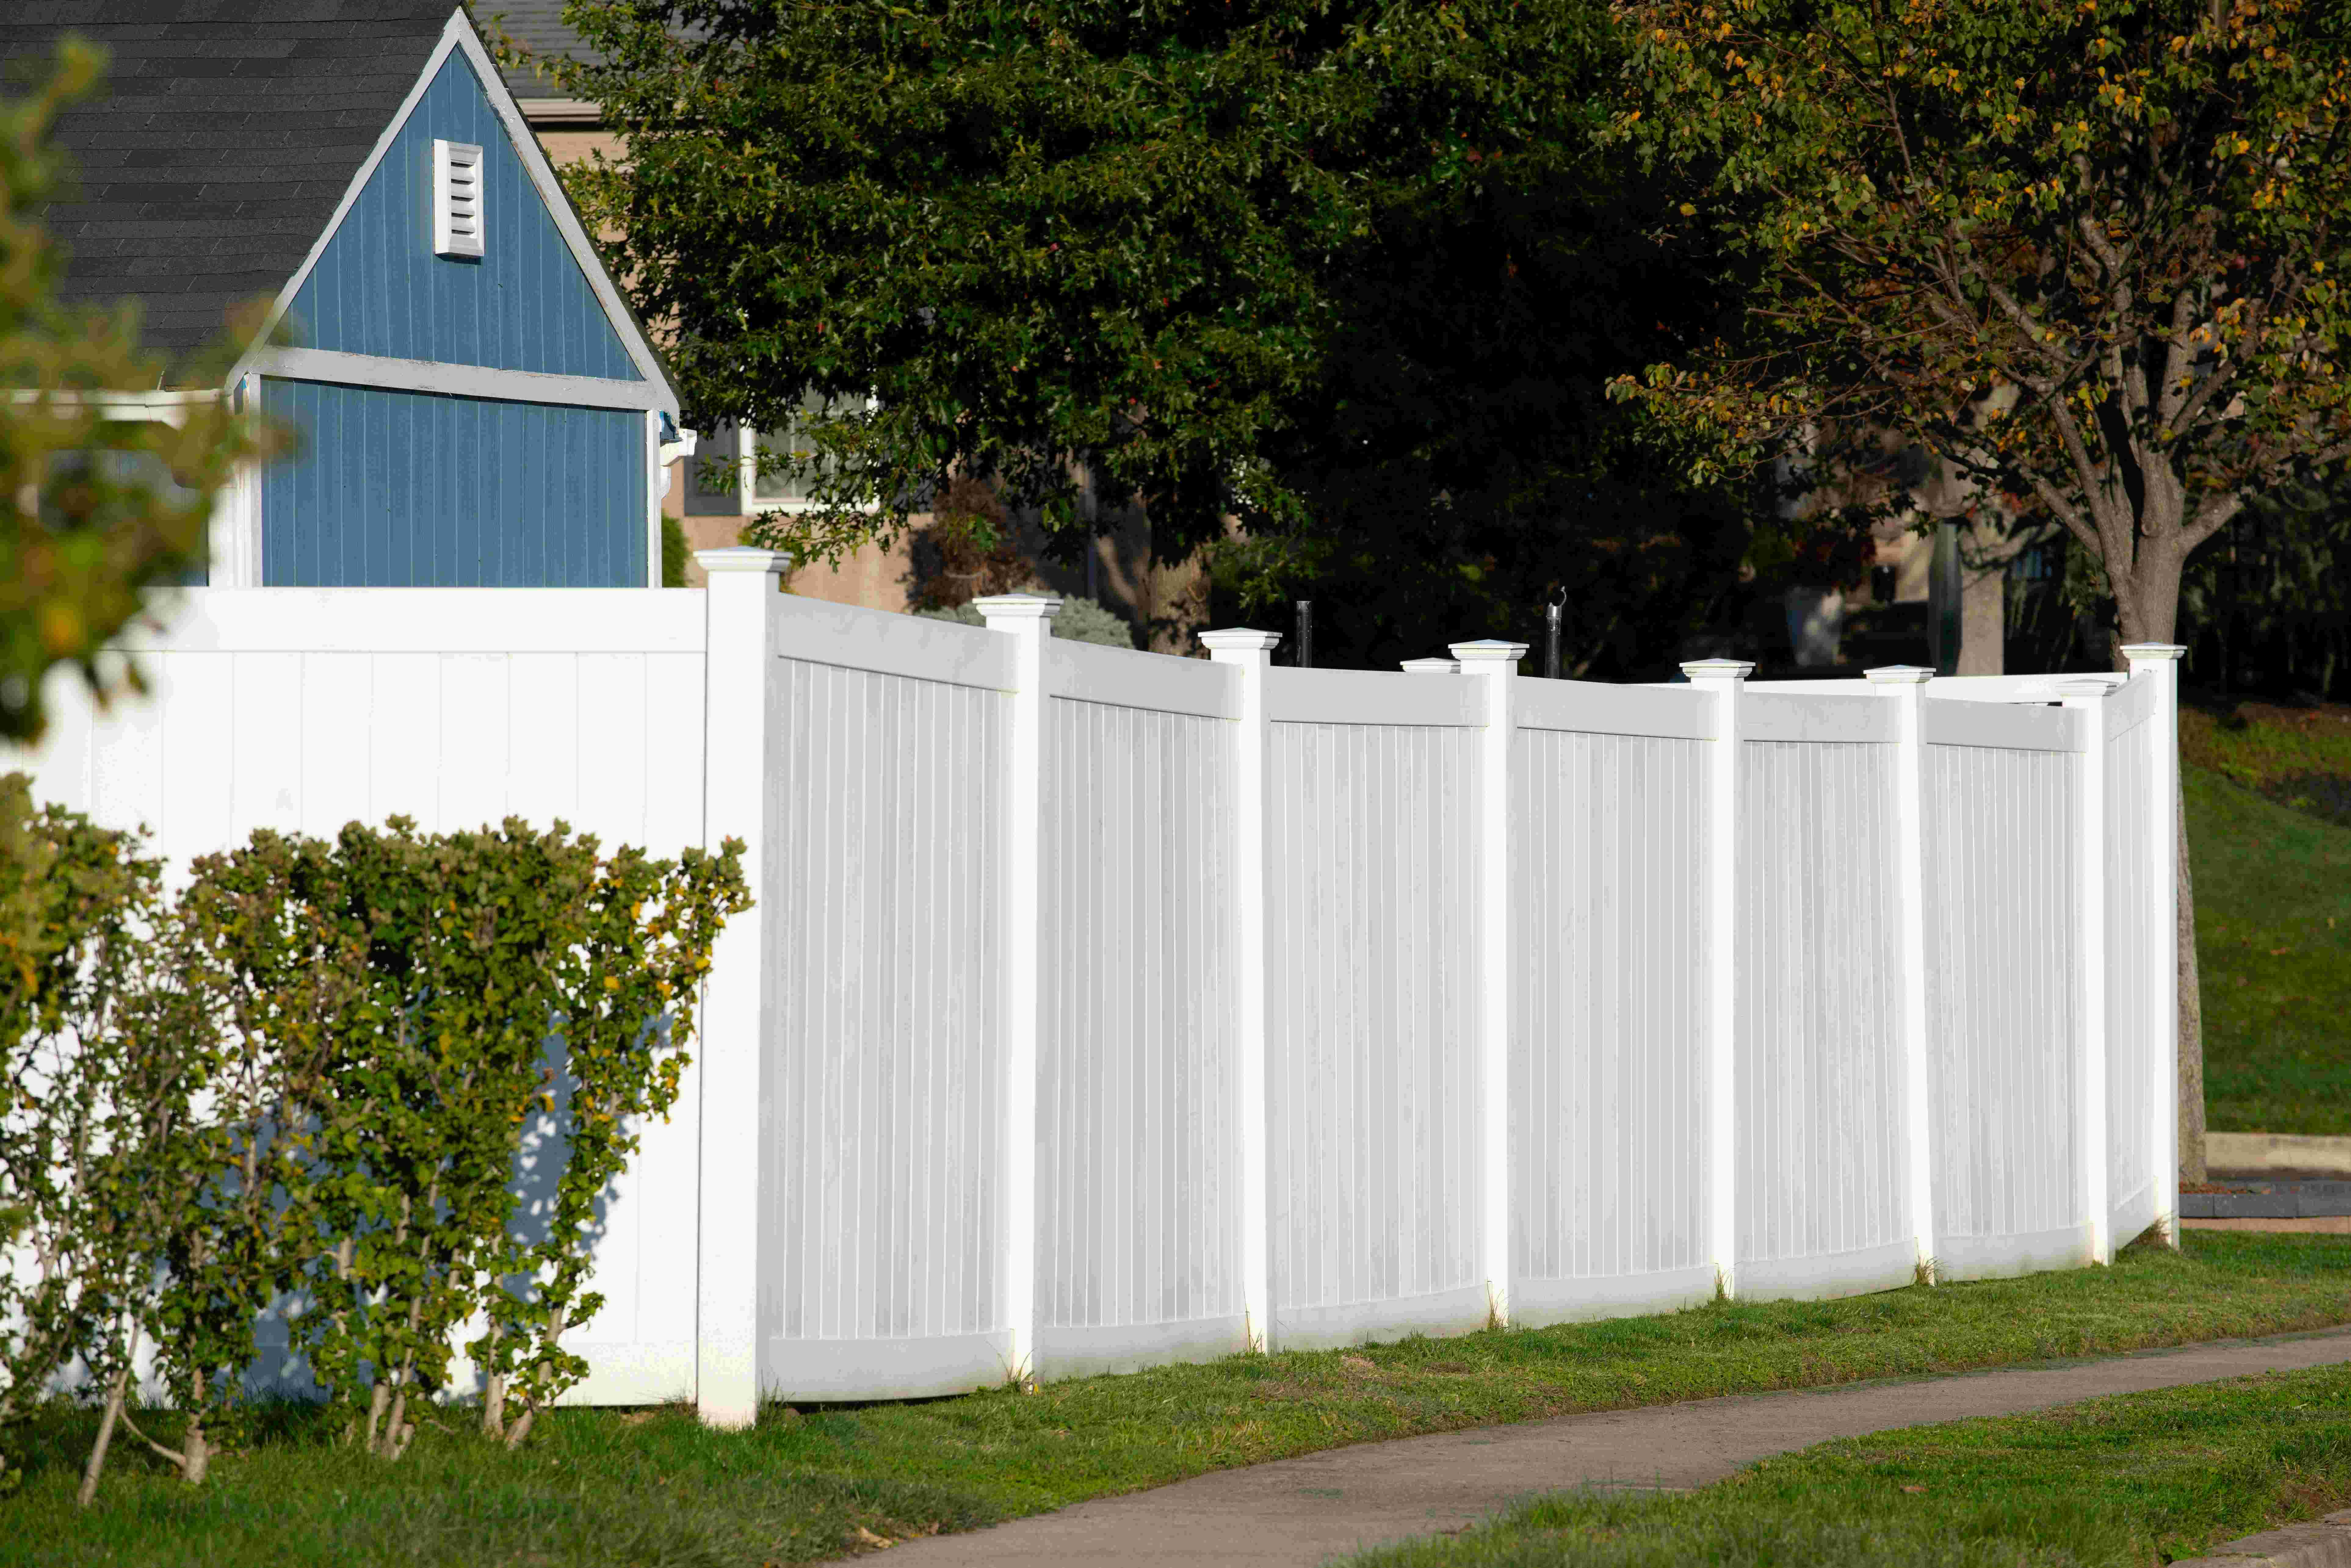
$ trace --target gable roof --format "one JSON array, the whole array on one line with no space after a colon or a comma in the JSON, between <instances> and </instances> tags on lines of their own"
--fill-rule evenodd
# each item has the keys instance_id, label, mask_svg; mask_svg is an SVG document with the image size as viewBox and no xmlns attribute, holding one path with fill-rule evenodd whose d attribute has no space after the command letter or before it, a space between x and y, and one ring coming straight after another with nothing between
<instances>
[{"instance_id":1,"label":"gable roof","mask_svg":"<svg viewBox=\"0 0 2351 1568\"><path fill-rule=\"evenodd\" d=\"M179 352L218 338L231 307L260 296L271 300L266 327L235 370L441 389L432 363L302 350L275 341L276 329L445 63L461 55L543 211L636 373L632 392L608 379L529 372L482 395L674 410L678 400L658 354L603 264L462 6L450 0L32 0L0 25L0 61L23 70L70 30L116 50L115 88L101 104L76 110L59 140L79 158L97 161L73 202L55 203L42 215L69 247L65 296L97 303L135 296L145 302L144 336L151 348Z\"/></svg>"},{"instance_id":2,"label":"gable roof","mask_svg":"<svg viewBox=\"0 0 2351 1568\"><path fill-rule=\"evenodd\" d=\"M453 0L14 0L0 21L0 57L16 81L38 69L68 31L105 47L112 57L100 96L67 114L57 137L80 165L77 199L51 205L44 219L70 253L62 292L69 301L105 302L136 295L145 302L144 336L151 348L179 353L218 338L232 306L278 292L303 263L439 44Z\"/></svg>"},{"instance_id":3,"label":"gable roof","mask_svg":"<svg viewBox=\"0 0 2351 1568\"><path fill-rule=\"evenodd\" d=\"M507 90L465 10L453 10L432 53L297 271L276 296L260 338L249 348L235 370L413 387L427 390L449 390L434 363L297 348L280 341L278 330L295 299L331 248L379 169L431 92L437 72L459 57L503 132L524 177L638 377L633 383L500 369L491 374L523 377L485 395L522 395L528 400L605 402L628 387L622 405L674 411L679 400L657 351L602 262L512 95ZM185 0L190 4L219 3L215 0Z\"/></svg>"}]
</instances>

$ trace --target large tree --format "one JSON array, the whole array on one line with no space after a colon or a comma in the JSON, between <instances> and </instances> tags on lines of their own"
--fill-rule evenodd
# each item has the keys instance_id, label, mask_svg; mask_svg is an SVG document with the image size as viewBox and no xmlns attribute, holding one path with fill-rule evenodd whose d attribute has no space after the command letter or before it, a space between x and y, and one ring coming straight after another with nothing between
<instances>
[{"instance_id":1,"label":"large tree","mask_svg":"<svg viewBox=\"0 0 2351 1568\"><path fill-rule=\"evenodd\" d=\"M93 88L105 61L98 50L69 43L44 80L0 101L0 737L37 738L46 721L42 690L53 666L72 666L103 697L136 684L136 667L100 657L105 644L142 611L143 591L184 581L204 565L211 505L238 462L260 450L247 421L216 400L181 403L167 419L138 417L137 395L204 373L141 350L136 307L61 304L64 257L39 214L71 182L69 161L50 140L57 114Z\"/></svg>"},{"instance_id":2,"label":"large tree","mask_svg":"<svg viewBox=\"0 0 2351 1568\"><path fill-rule=\"evenodd\" d=\"M2346 147L2351 38L2341 5L2284 0L1631 0L1621 12L1635 57L1621 127L1660 164L1703 177L1688 216L1716 225L1749 267L1752 292L1740 327L1705 352L1659 365L1625 390L1717 436L1742 459L1837 431L1899 431L1927 442L1943 465L2062 524L2104 575L2116 643L2172 641L2188 557L2266 488L2329 469L2351 450L2351 406L2343 375ZM2201 1105L2189 901L2182 898L2183 1134L2189 1173L2201 1175Z\"/></svg>"},{"instance_id":3,"label":"large tree","mask_svg":"<svg viewBox=\"0 0 2351 1568\"><path fill-rule=\"evenodd\" d=\"M1896 429L1928 441L1942 462L2062 523L2105 572L2120 642L2170 640L2186 559L2266 487L2328 467L2351 452L2351 405L2343 375L2345 204L2351 188L2344 95L2351 87L2351 15L2339 5L2265 0L1639 0L1623 12L1636 54L1624 127L1662 161L1705 177L1702 196L1754 272L1743 329L1707 353L1655 368L1638 391L1754 449L1837 426Z\"/></svg>"},{"instance_id":4,"label":"large tree","mask_svg":"<svg viewBox=\"0 0 2351 1568\"><path fill-rule=\"evenodd\" d=\"M1392 587L1400 573L1348 574L1364 552L1416 568L1433 591L1390 601L1481 617L1452 635L1523 628L1543 587L1589 576L1584 522L1625 531L1582 474L1660 489L1623 554L1634 598L1680 592L1680 548L1681 482L1624 439L1601 391L1607 375L1656 358L1707 296L1640 231L1651 194L1624 188L1628 158L1594 149L1620 51L1598 0L1242 0L1228 5L1061 0L938 0L902 6L737 0L577 0L569 12L601 63L555 69L566 90L595 99L627 138L627 159L575 179L643 312L667 332L693 418L775 426L813 389L839 400L819 438L829 511L773 523L774 541L813 555L895 529L953 474L984 475L1066 537L1076 524L1071 458L1084 453L1102 497L1142 506L1163 556L1247 531L1218 579L1254 611L1280 596ZM1425 652L1431 629L1370 608L1350 654Z\"/></svg>"}]
</instances>

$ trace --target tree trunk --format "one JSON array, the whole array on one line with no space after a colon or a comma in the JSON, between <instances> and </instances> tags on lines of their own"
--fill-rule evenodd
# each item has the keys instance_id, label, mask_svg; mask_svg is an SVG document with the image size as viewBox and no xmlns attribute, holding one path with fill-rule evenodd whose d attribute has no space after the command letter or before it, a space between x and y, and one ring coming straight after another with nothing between
<instances>
[{"instance_id":1,"label":"tree trunk","mask_svg":"<svg viewBox=\"0 0 2351 1568\"><path fill-rule=\"evenodd\" d=\"M183 1480L191 1486L199 1485L207 1478L210 1459L214 1451L204 1430L201 1415L191 1413L182 1442L182 1467Z\"/></svg>"},{"instance_id":2,"label":"tree trunk","mask_svg":"<svg viewBox=\"0 0 2351 1568\"><path fill-rule=\"evenodd\" d=\"M85 1467L77 1499L78 1507L89 1508L96 1496L115 1428L121 1415L131 1374L131 1355L127 1354L110 1390L99 1429ZM131 1344L135 1354L135 1336Z\"/></svg>"}]
</instances>

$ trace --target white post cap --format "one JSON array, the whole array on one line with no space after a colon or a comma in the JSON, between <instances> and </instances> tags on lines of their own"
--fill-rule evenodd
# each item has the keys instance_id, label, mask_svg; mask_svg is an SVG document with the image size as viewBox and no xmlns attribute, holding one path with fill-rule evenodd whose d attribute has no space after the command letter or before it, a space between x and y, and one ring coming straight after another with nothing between
<instances>
[{"instance_id":1,"label":"white post cap","mask_svg":"<svg viewBox=\"0 0 2351 1568\"><path fill-rule=\"evenodd\" d=\"M695 558L709 575L731 572L763 572L779 575L789 569L790 556L785 552L757 547L737 545L695 551Z\"/></svg>"},{"instance_id":2,"label":"white post cap","mask_svg":"<svg viewBox=\"0 0 2351 1568\"><path fill-rule=\"evenodd\" d=\"M1680 667L1687 678L1693 682L1710 680L1742 680L1750 676L1756 667L1752 661L1721 658L1683 661Z\"/></svg>"},{"instance_id":3,"label":"white post cap","mask_svg":"<svg viewBox=\"0 0 2351 1568\"><path fill-rule=\"evenodd\" d=\"M2183 645L2147 643L2124 646L2120 650L2130 662L2135 663L2180 659L2188 650Z\"/></svg>"},{"instance_id":4,"label":"white post cap","mask_svg":"<svg viewBox=\"0 0 2351 1568\"><path fill-rule=\"evenodd\" d=\"M1282 641L1282 634L1247 628L1226 628L1204 631L1198 634L1198 641L1210 650L1271 651Z\"/></svg>"},{"instance_id":5,"label":"white post cap","mask_svg":"<svg viewBox=\"0 0 2351 1568\"><path fill-rule=\"evenodd\" d=\"M1461 666L1458 660L1446 658L1430 657L1401 661L1400 668L1405 673L1417 675L1449 674L1460 673Z\"/></svg>"},{"instance_id":6,"label":"white post cap","mask_svg":"<svg viewBox=\"0 0 2351 1568\"><path fill-rule=\"evenodd\" d=\"M1527 654L1530 645L1489 639L1450 644L1450 651L1456 659L1465 663L1492 664L1501 662L1514 664Z\"/></svg>"},{"instance_id":7,"label":"white post cap","mask_svg":"<svg viewBox=\"0 0 2351 1568\"><path fill-rule=\"evenodd\" d=\"M1934 678L1936 672L1932 668L1903 665L1871 668L1865 671L1865 677L1872 684L1887 685L1909 685L1923 684Z\"/></svg>"},{"instance_id":8,"label":"white post cap","mask_svg":"<svg viewBox=\"0 0 2351 1568\"><path fill-rule=\"evenodd\" d=\"M2075 676L2057 682L2053 689L2067 702L2103 701L2116 687L2116 683L2102 676Z\"/></svg>"},{"instance_id":9,"label":"white post cap","mask_svg":"<svg viewBox=\"0 0 2351 1568\"><path fill-rule=\"evenodd\" d=\"M1023 593L980 597L971 602L990 623L999 619L1021 619L1050 618L1060 614L1063 602L1059 597Z\"/></svg>"}]
</instances>

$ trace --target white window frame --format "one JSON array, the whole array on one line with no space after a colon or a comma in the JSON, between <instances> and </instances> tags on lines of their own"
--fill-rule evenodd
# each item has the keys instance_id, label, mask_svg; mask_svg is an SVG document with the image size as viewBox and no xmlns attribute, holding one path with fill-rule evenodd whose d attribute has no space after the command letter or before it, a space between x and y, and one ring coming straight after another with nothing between
<instances>
[{"instance_id":1,"label":"white window frame","mask_svg":"<svg viewBox=\"0 0 2351 1568\"><path fill-rule=\"evenodd\" d=\"M820 504L804 497L759 497L757 493L759 443L768 433L744 424L722 424L705 433L704 440L710 444L730 440L735 445L736 477L733 515L749 518L771 513L797 514L816 510ZM731 514L724 510L692 511L692 503L698 498L706 508L723 498L701 488L695 479L690 462L687 515L721 516ZM864 405L868 412L878 405L878 400L869 396ZM878 511L877 505L868 502L859 510Z\"/></svg>"}]
</instances>

